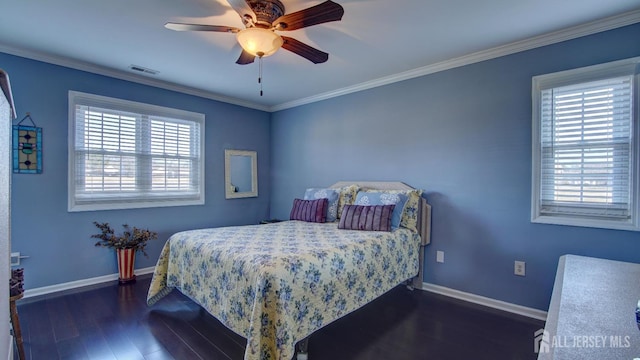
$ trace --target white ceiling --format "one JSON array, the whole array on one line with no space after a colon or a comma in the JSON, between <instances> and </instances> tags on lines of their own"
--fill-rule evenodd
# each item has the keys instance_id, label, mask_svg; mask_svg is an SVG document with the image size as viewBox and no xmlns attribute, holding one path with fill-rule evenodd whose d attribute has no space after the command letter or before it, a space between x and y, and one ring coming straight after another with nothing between
<instances>
[{"instance_id":1,"label":"white ceiling","mask_svg":"<svg viewBox=\"0 0 640 360\"><path fill-rule=\"evenodd\" d=\"M331 55L326 63L316 64L282 49L263 61L264 96L259 97L258 62L243 66L235 64L240 52L233 33L175 32L162 27L168 21L243 27L241 20L225 0L20 0L3 2L0 12L0 51L177 90L269 111L285 108L458 65L623 25L640 22L640 0L634 0L378 0L333 0L344 7L345 14L342 20L285 33ZM289 13L315 5L322 1L281 0ZM132 64L159 71L157 75L140 75L128 69Z\"/></svg>"}]
</instances>

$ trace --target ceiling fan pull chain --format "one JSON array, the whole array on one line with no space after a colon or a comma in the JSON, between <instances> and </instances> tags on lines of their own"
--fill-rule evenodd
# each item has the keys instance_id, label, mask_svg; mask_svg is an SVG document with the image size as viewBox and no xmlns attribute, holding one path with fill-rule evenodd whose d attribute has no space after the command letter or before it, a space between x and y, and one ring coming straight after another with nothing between
<instances>
[{"instance_id":1,"label":"ceiling fan pull chain","mask_svg":"<svg viewBox=\"0 0 640 360\"><path fill-rule=\"evenodd\" d=\"M260 96L263 96L262 78L262 56L259 56L259 73L258 82L260 85Z\"/></svg>"}]
</instances>

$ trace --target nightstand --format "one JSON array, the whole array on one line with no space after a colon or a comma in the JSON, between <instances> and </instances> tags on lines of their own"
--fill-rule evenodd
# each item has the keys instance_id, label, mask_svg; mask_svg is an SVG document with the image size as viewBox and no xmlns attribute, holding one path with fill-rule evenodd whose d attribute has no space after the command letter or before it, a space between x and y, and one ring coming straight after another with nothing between
<instances>
[{"instance_id":1,"label":"nightstand","mask_svg":"<svg viewBox=\"0 0 640 360\"><path fill-rule=\"evenodd\" d=\"M264 224L277 223L285 220L275 219L266 219L268 220L264 220L260 221L260 224Z\"/></svg>"}]
</instances>

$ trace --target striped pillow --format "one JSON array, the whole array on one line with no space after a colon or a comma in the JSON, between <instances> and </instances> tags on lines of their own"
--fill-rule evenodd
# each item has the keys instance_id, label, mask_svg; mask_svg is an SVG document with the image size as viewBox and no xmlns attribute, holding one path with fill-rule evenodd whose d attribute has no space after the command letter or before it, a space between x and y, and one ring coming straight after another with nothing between
<instances>
[{"instance_id":1,"label":"striped pillow","mask_svg":"<svg viewBox=\"0 0 640 360\"><path fill-rule=\"evenodd\" d=\"M391 219L395 205L376 205L372 206L352 205L345 205L343 211L338 227L340 229L375 231L391 231Z\"/></svg>"},{"instance_id":2,"label":"striped pillow","mask_svg":"<svg viewBox=\"0 0 640 360\"><path fill-rule=\"evenodd\" d=\"M309 222L325 223L326 219L326 216L328 204L328 199L304 200L295 198L293 203L293 207L290 214L290 220L299 220Z\"/></svg>"},{"instance_id":3,"label":"striped pillow","mask_svg":"<svg viewBox=\"0 0 640 360\"><path fill-rule=\"evenodd\" d=\"M339 191L339 196L337 213L337 217L340 218L342 214L344 206L348 204L350 205L354 203L357 194L360 189L360 187L356 185L352 185L336 189Z\"/></svg>"}]
</instances>

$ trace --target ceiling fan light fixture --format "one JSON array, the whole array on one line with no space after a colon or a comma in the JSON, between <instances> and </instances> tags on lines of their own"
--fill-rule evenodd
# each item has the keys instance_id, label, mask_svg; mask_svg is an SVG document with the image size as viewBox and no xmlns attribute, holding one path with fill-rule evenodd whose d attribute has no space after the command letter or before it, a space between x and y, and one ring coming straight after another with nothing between
<instances>
[{"instance_id":1,"label":"ceiling fan light fixture","mask_svg":"<svg viewBox=\"0 0 640 360\"><path fill-rule=\"evenodd\" d=\"M283 44L283 38L272 30L256 27L244 29L236 34L238 42L245 51L256 56L263 57L271 55L277 51Z\"/></svg>"}]
</instances>

